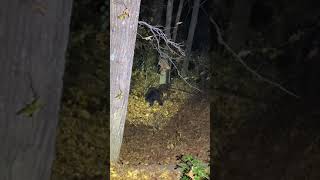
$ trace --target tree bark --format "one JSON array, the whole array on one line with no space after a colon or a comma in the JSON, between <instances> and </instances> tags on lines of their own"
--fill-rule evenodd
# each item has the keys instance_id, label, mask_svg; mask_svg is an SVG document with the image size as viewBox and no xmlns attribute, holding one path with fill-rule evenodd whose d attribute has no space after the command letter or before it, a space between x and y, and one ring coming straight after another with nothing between
<instances>
[{"instance_id":1,"label":"tree bark","mask_svg":"<svg viewBox=\"0 0 320 180\"><path fill-rule=\"evenodd\" d=\"M9 0L5 1L1 1L0 12L0 84L0 140L1 144L0 153L0 180L50 180L52 162L54 158L54 151L56 131L62 88L62 80L64 71L65 59L65 55L68 39L72 0L59 0L51 1L47 0L38 2L34 1ZM36 95L41 105L29 118L29 115L16 113L34 100Z\"/></svg>"},{"instance_id":2,"label":"tree bark","mask_svg":"<svg viewBox=\"0 0 320 180\"><path fill-rule=\"evenodd\" d=\"M173 33L173 41L176 41L176 38L178 30L179 25L178 24L180 20L181 15L183 6L184 4L184 0L180 0L177 13L176 17L174 30Z\"/></svg>"},{"instance_id":3,"label":"tree bark","mask_svg":"<svg viewBox=\"0 0 320 180\"><path fill-rule=\"evenodd\" d=\"M168 0L167 4L166 19L165 33L167 37L167 38L171 39L171 28L172 18L173 6L174 0Z\"/></svg>"},{"instance_id":4,"label":"tree bark","mask_svg":"<svg viewBox=\"0 0 320 180\"><path fill-rule=\"evenodd\" d=\"M171 40L171 30L172 18L173 6L174 0L169 0L167 1L166 18L165 34L169 40L170 38ZM159 83L162 84L163 84L163 80L165 80L165 83L169 83L170 81L170 70L167 70L166 68L165 72L161 72L160 74L160 78ZM170 64L168 60L169 59L163 59L161 60L166 61L167 64ZM170 66L171 68L171 65Z\"/></svg>"},{"instance_id":5,"label":"tree bark","mask_svg":"<svg viewBox=\"0 0 320 180\"><path fill-rule=\"evenodd\" d=\"M231 27L229 43L232 48L236 51L238 51L244 46L245 42L246 41L249 34L249 25L251 10L253 4L253 0L235 0L234 3L231 20L232 25Z\"/></svg>"},{"instance_id":6,"label":"tree bark","mask_svg":"<svg viewBox=\"0 0 320 180\"><path fill-rule=\"evenodd\" d=\"M110 54L110 101L111 105L110 114L111 121L110 122L110 158L111 162L116 162L119 158L122 141L127 110L128 100L132 67L138 22L140 4L140 0L135 1L126 1L126 6L118 3L111 3L110 14L111 25L110 26L110 47L111 45ZM129 16L123 16L124 18L119 17L124 14L126 8Z\"/></svg>"},{"instance_id":7,"label":"tree bark","mask_svg":"<svg viewBox=\"0 0 320 180\"><path fill-rule=\"evenodd\" d=\"M192 46L194 34L197 24L200 1L201 0L195 0L193 6L192 16L189 28L187 41L186 44L186 48L185 53L186 51L186 57L183 62L183 66L182 73L184 76L187 74L189 62Z\"/></svg>"}]
</instances>

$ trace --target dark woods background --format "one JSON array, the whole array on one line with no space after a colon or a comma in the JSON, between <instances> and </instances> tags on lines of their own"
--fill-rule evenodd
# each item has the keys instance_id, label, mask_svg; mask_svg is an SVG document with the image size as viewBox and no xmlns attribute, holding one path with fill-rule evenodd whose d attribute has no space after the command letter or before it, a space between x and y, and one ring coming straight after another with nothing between
<instances>
[{"instance_id":1,"label":"dark woods background","mask_svg":"<svg viewBox=\"0 0 320 180\"><path fill-rule=\"evenodd\" d=\"M263 1L253 0L245 0L207 1L200 1L198 20L192 45L191 59L188 70L193 71L197 66L209 70L210 86L200 86L210 94L211 104L211 168L212 176L218 179L291 179L317 179L320 175L317 170L319 163L319 125L318 121L320 116L319 109L320 75L319 66L320 16L319 12L320 2L313 0L300 1L274 0ZM164 26L166 17L166 1L142 1L140 13L140 20L145 21L153 25L160 25ZM186 42L192 13L193 1L185 1L178 29L177 42ZM133 70L138 69L143 66L141 61L145 55L153 50L138 35ZM173 26L179 1L174 1ZM151 61L149 66L156 67L157 63L156 58ZM219 30L215 26L213 20L218 24ZM200 78L201 70L195 76ZM143 34L143 28L137 32ZM221 43L218 34L223 38ZM197 59L205 59L197 62ZM231 49L226 48L227 44Z\"/></svg>"},{"instance_id":2,"label":"dark woods background","mask_svg":"<svg viewBox=\"0 0 320 180\"><path fill-rule=\"evenodd\" d=\"M277 1L246 1L214 1L208 5L210 15L220 26L224 39L228 44L242 59L249 67L265 78L277 83L299 97L297 98L266 82L246 70L229 51L218 43L215 27L210 23L210 36L208 44L211 57L212 73L211 90L211 129L212 137L211 141L212 169L213 177L220 179L316 179L320 176L317 170L319 166L319 120L320 76L319 65L320 15L318 10L320 5L318 1L287 1L283 0Z\"/></svg>"},{"instance_id":3,"label":"dark woods background","mask_svg":"<svg viewBox=\"0 0 320 180\"><path fill-rule=\"evenodd\" d=\"M275 0L263 1L246 0L242 1L202 1L192 47L192 56L205 55L211 65L210 70L211 80L210 95L212 102L212 130L212 174L219 179L279 179L283 178L292 179L300 179L304 177L315 179L320 176L317 172L319 145L318 120L320 116L319 109L320 76L319 65L320 16L319 11L320 3L314 0L298 1ZM164 25L166 5L161 6L151 1L142 1L140 19L155 24ZM213 18L218 24L224 40L242 59L250 68L265 78L277 83L299 97L295 97L275 86L262 80L250 72L222 45L218 41L217 30L209 18ZM187 1L182 12L178 33L177 42L186 41L191 15L192 1ZM178 7L179 2L175 1L174 8Z\"/></svg>"},{"instance_id":4,"label":"dark woods background","mask_svg":"<svg viewBox=\"0 0 320 180\"><path fill-rule=\"evenodd\" d=\"M319 107L320 75L319 66L320 16L319 12L320 2L315 0L298 1L278 0L259 1L255 0L202 0L190 56L193 57L187 70L192 71L198 67L203 68L195 73L195 81L211 98L211 175L217 179L318 179L320 175L317 170L319 165L319 139L318 122L320 115ZM71 40L69 44L65 77L64 82L63 117L60 121L57 142L57 156L54 166L53 180L61 177L80 178L102 178L105 174L105 165L108 159L106 151L109 147L108 136L108 126L108 115L107 104L109 95L106 91L109 73L105 59L108 55L109 37L106 32L109 28L108 17L109 1L74 1L71 29ZM154 25L164 25L165 21L166 0L150 1L142 0L140 11L140 19ZM137 36L135 58L133 70L151 66L156 73L158 67L156 54L149 44ZM177 42L186 42L192 13L193 0L185 0L177 35ZM239 62L238 57L257 73L289 90L291 95L273 84L262 80L252 73ZM218 24L223 40L237 54L237 58L218 41L217 30L210 17ZM208 73L203 84L197 80L206 69ZM174 9L178 8L179 1L174 1ZM139 28L138 33L145 34L145 30ZM174 24L176 11L174 10L173 19ZM84 122L74 121L76 117ZM180 78L172 72L174 78ZM81 148L74 145L81 143Z\"/></svg>"},{"instance_id":5,"label":"dark woods background","mask_svg":"<svg viewBox=\"0 0 320 180\"><path fill-rule=\"evenodd\" d=\"M304 178L315 179L320 176L317 170L319 162L319 145L318 120L320 116L319 109L320 75L319 66L320 16L319 12L320 4L317 0L296 1L278 0L259 1L251 0L238 1L234 0L219 1L221 0L208 1L204 0L201 4L191 52L193 59L190 63L188 70L192 71L197 65L209 70L210 86L202 87L210 94L211 104L211 143L212 175L219 179L300 179ZM166 0L158 1L142 1L140 11L140 20L145 21L151 24L164 26L165 22ZM146 58L154 55L154 51L147 42L137 36L134 66L132 70L136 70L144 66L157 68L157 58ZM177 42L186 42L192 13L193 1L188 0L184 4L177 35ZM219 41L217 30L212 19L217 23L224 42L238 55L236 56ZM179 1L174 1L173 26ZM137 32L141 34L147 33L141 28ZM246 65L239 63L239 56ZM196 61L200 56L205 61ZM198 78L202 71L198 71ZM178 78L173 72L173 77ZM254 70L257 74L250 72ZM245 67L247 64L250 70Z\"/></svg>"},{"instance_id":6,"label":"dark woods background","mask_svg":"<svg viewBox=\"0 0 320 180\"><path fill-rule=\"evenodd\" d=\"M109 53L109 36L107 32L109 28L109 1L97 1L83 0L81 1L74 1L71 20L69 45L67 50L66 63L66 68L64 78L64 86L62 103L56 145L56 158L53 165L53 171L51 179L106 179L108 175L106 173L107 165L109 154L109 96L108 92L109 82L107 77L109 76L109 63L106 63Z\"/></svg>"}]
</instances>

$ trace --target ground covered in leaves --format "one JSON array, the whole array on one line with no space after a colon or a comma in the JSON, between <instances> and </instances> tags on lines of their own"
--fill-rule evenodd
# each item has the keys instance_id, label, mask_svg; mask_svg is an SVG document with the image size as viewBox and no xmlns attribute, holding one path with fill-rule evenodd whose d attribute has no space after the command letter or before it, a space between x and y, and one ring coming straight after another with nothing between
<instances>
[{"instance_id":1,"label":"ground covered in leaves","mask_svg":"<svg viewBox=\"0 0 320 180\"><path fill-rule=\"evenodd\" d=\"M143 125L135 125L128 123L126 124L123 143L121 152L120 163L115 165L112 167L111 176L112 179L179 179L179 171L175 169L177 162L176 156L189 154L201 160L205 163L209 163L210 131L210 109L209 102L202 95L195 95L187 101L185 103L176 115L170 119L166 125L161 129L155 129L151 126Z\"/></svg>"}]
</instances>

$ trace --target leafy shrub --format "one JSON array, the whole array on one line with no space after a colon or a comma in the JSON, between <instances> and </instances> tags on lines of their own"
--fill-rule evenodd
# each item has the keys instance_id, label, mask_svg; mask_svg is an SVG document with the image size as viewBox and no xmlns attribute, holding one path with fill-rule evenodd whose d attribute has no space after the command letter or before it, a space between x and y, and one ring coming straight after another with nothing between
<instances>
[{"instance_id":1,"label":"leafy shrub","mask_svg":"<svg viewBox=\"0 0 320 180\"><path fill-rule=\"evenodd\" d=\"M178 169L180 169L181 175L180 179L183 180L191 180L189 179L196 180L205 180L209 179L209 170L208 166L204 164L204 163L190 155L185 155L178 157L179 162L180 161L177 166Z\"/></svg>"},{"instance_id":2,"label":"leafy shrub","mask_svg":"<svg viewBox=\"0 0 320 180\"><path fill-rule=\"evenodd\" d=\"M150 71L142 72L144 71L134 71L132 74L132 81L131 90L129 98L128 107L127 121L130 123L135 125L142 124L155 127L160 128L174 116L179 110L184 103L187 98L188 98L189 94L182 93L178 91L171 90L163 94L164 101L164 105L160 106L156 103L155 105L150 107L148 103L145 100L144 95L149 87L156 87L158 83L159 77L157 73ZM188 88L183 82L179 81L175 81L171 86L178 87L184 89Z\"/></svg>"}]
</instances>

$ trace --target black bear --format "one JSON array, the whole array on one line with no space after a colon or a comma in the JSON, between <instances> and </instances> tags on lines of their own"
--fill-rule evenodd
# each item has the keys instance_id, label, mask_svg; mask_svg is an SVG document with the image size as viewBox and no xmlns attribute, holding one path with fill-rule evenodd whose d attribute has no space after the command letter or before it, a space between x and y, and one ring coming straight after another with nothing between
<instances>
[{"instance_id":1,"label":"black bear","mask_svg":"<svg viewBox=\"0 0 320 180\"><path fill-rule=\"evenodd\" d=\"M164 93L168 93L170 88L170 84L160 84L158 88L154 87L150 87L145 95L145 99L148 103L149 101L150 106L153 106L155 100L156 101L162 106L164 100L163 99Z\"/></svg>"},{"instance_id":2,"label":"black bear","mask_svg":"<svg viewBox=\"0 0 320 180\"><path fill-rule=\"evenodd\" d=\"M154 102L154 101L158 101L156 102L160 103L158 104L162 106L163 105L162 96L162 92L158 89L154 87L151 87L151 89L150 87L145 95L145 100L150 103L148 104L151 106L153 106Z\"/></svg>"}]
</instances>

